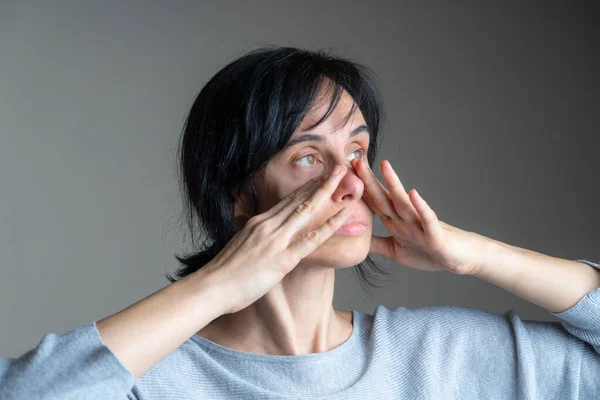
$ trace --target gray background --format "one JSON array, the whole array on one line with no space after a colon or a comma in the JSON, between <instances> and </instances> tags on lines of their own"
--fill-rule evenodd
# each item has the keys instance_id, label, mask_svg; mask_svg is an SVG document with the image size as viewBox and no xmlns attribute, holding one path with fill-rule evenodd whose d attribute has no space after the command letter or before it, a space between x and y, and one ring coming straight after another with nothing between
<instances>
[{"instance_id":1,"label":"gray background","mask_svg":"<svg viewBox=\"0 0 600 400\"><path fill-rule=\"evenodd\" d=\"M389 158L407 189L416 188L445 222L507 243L562 258L599 260L598 163L598 130L600 123L599 9L590 2L358 2L334 1L270 2L149 2L57 2L3 1L0 16L0 357L16 356L37 345L46 332L62 333L120 310L168 284L163 275L177 266L173 253L187 249L179 217L180 206L174 172L175 148L186 113L200 88L223 65L252 48L272 44L330 50L365 63L379 75L386 103L388 139L377 160ZM378 290L374 302L362 295L349 269L337 274L335 307L372 313L376 305L402 306L455 305L502 313L515 308L524 319L557 320L546 311L478 278L423 272L396 265L396 272L385 290ZM386 234L379 219L374 234Z\"/></svg>"}]
</instances>

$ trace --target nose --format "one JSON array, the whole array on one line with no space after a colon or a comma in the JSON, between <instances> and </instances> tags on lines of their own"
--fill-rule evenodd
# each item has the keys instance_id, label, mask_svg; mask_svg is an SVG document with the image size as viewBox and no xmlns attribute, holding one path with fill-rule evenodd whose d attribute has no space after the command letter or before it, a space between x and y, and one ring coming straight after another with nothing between
<instances>
[{"instance_id":1,"label":"nose","mask_svg":"<svg viewBox=\"0 0 600 400\"><path fill-rule=\"evenodd\" d=\"M362 198L364 188L364 184L361 178L357 175L349 161L346 161L341 164L346 166L346 172L332 196L333 200L338 203L350 202Z\"/></svg>"}]
</instances>

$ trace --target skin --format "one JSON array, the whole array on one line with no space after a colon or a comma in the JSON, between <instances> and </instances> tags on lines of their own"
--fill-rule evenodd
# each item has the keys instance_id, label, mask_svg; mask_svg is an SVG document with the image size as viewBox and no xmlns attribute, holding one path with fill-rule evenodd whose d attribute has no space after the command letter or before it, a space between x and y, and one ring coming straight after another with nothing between
<instances>
[{"instance_id":1,"label":"skin","mask_svg":"<svg viewBox=\"0 0 600 400\"><path fill-rule=\"evenodd\" d=\"M368 230L356 238L334 235L301 262L273 289L246 309L220 317L197 333L201 336L227 347L255 353L293 355L327 351L338 346L348 339L352 331L351 313L334 310L332 305L335 269L354 265L362 261L370 252L384 256L398 264L424 271L447 271L455 274L476 276L552 312L563 312L572 307L589 292L600 287L600 270L583 263L553 257L498 241L473 232L466 231L441 221L415 189L406 192L397 174L386 159L380 163L385 186L374 176L365 159L355 159L353 153L357 148L369 146L367 133L350 138L348 133L365 122L358 108L346 126L338 127L352 105L352 98L345 92L334 113L315 131L327 139L322 143L303 143L276 156L256 182L260 196L259 209L264 212L308 180L328 172L337 164L345 165L348 170L331 197L330 204L315 212L315 228L344 206L349 207L350 213L368 217ZM325 112L326 102L309 114L292 139L300 135L304 127ZM318 161L307 167L299 167L292 161L309 153L319 153ZM371 234L375 213L391 236L379 237ZM242 224L248 213L238 204L235 208Z\"/></svg>"},{"instance_id":2,"label":"skin","mask_svg":"<svg viewBox=\"0 0 600 400\"><path fill-rule=\"evenodd\" d=\"M452 226L438 219L436 214L414 188L406 192L397 174L386 159L379 164L386 186L375 177L364 158L354 158L355 150L368 147L368 135L364 133L350 138L348 133L365 122L359 110L344 127L339 124L353 100L345 93L334 113L314 131L325 138L325 142L303 143L276 156L255 181L259 195L259 213L264 212L308 180L325 175L339 163L346 169L328 203L314 211L314 224L297 234L303 234L321 225L344 206L353 214L365 217L368 222L368 230L358 237L331 236L301 262L264 296L240 311L224 313L230 306L210 273L203 268L120 311L97 322L100 337L126 368L138 378L195 333L220 345L241 351L277 355L297 355L331 350L346 341L352 333L353 324L351 313L333 309L334 270L356 264L372 253L384 256L397 264L424 271L447 271L455 274L476 276L552 312L564 312L572 307L591 291L600 287L600 270L584 263L554 257L514 246ZM249 201L247 194L234 207L238 227L243 227L250 216L244 207ZM323 102L317 104L292 138L298 137L305 126L325 111ZM379 237L371 234L374 214L378 216L391 236ZM300 160L310 152L318 156L313 158ZM211 303L211 307L198 306Z\"/></svg>"},{"instance_id":3,"label":"skin","mask_svg":"<svg viewBox=\"0 0 600 400\"><path fill-rule=\"evenodd\" d=\"M366 124L362 114L357 107L348 122L342 126L343 121L349 112L353 103L351 96L345 90L333 113L310 133L324 136L324 142L302 142L277 154L255 180L258 196L258 213L263 213L308 181L318 176L327 176L336 164L346 165L347 170L327 205L315 211L314 223L302 231L299 235L321 226L327 219L345 206L349 209L348 215L360 215L368 221L367 230L358 236L333 235L302 261L263 297L241 311L220 316L202 329L197 334L222 346L246 352L276 355L296 355L327 351L340 345L350 337L353 327L352 315L350 311L334 310L333 303L335 269L355 266L366 258L370 250L374 213L363 200L364 183L353 170L350 160L364 158L369 145L369 135L366 131L349 138L349 133L358 126ZM325 89L321 89L315 106L306 116L290 140L306 133L305 129L325 114L330 97ZM244 204L252 204L247 194L234 206L239 228L251 216Z\"/></svg>"},{"instance_id":4,"label":"skin","mask_svg":"<svg viewBox=\"0 0 600 400\"><path fill-rule=\"evenodd\" d=\"M331 201L315 211L313 225L305 229L300 235L318 226L345 206L354 214L365 216L370 223L366 233L357 237L331 236L301 262L267 293L249 306L235 313L223 312L230 306L210 273L203 268L120 311L97 322L100 337L122 363L138 378L195 333L220 345L246 352L279 355L296 355L327 351L345 342L351 334L353 323L350 313L333 309L332 304L334 269L356 264L364 259L368 253L378 254L407 267L425 271L447 271L455 274L476 276L552 312L562 312L571 308L589 292L600 287L600 270L583 263L557 258L514 246L452 226L438 219L436 214L414 188L406 192L398 176L386 159L380 163L385 186L375 176L364 159L356 159L352 154L358 148L368 146L368 136L349 138L348 133L364 121L359 113L339 131L335 121L346 115L350 98L345 94L336 111L318 131L327 139L322 143L305 143L278 155L255 180L260 193L259 208L261 214L305 181L329 172L338 163L347 168L331 196ZM391 236L381 237L371 235L373 216L378 216ZM243 207L248 198L234 205L240 228L250 216ZM293 162L308 153L319 153L317 162L312 158L306 170ZM198 306L211 303L211 307Z\"/></svg>"}]
</instances>

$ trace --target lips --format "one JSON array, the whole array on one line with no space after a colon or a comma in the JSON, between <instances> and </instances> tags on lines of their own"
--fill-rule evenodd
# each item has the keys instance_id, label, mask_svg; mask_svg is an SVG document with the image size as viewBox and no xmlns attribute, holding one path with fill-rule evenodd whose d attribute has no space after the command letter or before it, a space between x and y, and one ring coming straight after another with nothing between
<instances>
[{"instance_id":1,"label":"lips","mask_svg":"<svg viewBox=\"0 0 600 400\"><path fill-rule=\"evenodd\" d=\"M365 216L357 215L350 215L348 216L347 216L344 222L344 225L354 223L359 223L363 225L368 226L368 221Z\"/></svg>"}]
</instances>

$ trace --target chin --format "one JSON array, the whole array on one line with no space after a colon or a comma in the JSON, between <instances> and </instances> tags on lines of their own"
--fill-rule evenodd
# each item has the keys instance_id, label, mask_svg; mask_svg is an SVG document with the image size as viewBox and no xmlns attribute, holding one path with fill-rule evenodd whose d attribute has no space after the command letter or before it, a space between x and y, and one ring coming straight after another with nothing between
<instances>
[{"instance_id":1,"label":"chin","mask_svg":"<svg viewBox=\"0 0 600 400\"><path fill-rule=\"evenodd\" d=\"M351 267L360 263L368 256L370 248L370 244L371 233L362 237L342 236L332 237L309 255L303 259L303 263L319 265L326 265L335 268L342 268Z\"/></svg>"}]
</instances>

